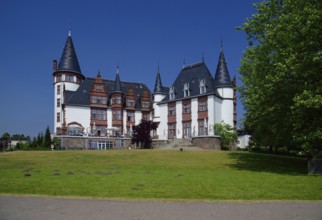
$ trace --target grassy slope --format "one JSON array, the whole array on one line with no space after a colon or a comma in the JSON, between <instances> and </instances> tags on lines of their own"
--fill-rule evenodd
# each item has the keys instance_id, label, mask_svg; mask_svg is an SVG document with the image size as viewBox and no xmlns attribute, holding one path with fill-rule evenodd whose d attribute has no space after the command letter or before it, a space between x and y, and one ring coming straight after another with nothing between
<instances>
[{"instance_id":1,"label":"grassy slope","mask_svg":"<svg viewBox=\"0 0 322 220\"><path fill-rule=\"evenodd\" d=\"M0 154L0 193L60 195L102 197L135 198L206 199L233 200L237 199L248 200L273 200L277 199L306 200L322 200L322 176L307 176L306 171L306 161L301 159L239 152L207 151L183 151L131 150L133 151L68 151L46 152L17 152ZM32 176L25 176L28 172Z\"/></svg>"}]
</instances>

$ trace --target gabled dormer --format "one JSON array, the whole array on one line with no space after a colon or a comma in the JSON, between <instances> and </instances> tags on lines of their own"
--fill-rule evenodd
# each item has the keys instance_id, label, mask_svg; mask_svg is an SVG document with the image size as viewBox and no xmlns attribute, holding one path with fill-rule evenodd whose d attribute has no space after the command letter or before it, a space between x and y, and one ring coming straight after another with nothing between
<instances>
[{"instance_id":1,"label":"gabled dormer","mask_svg":"<svg viewBox=\"0 0 322 220\"><path fill-rule=\"evenodd\" d=\"M183 91L184 93L184 97L189 97L190 95L190 90L189 86L190 88L189 83L184 83L184 87Z\"/></svg>"},{"instance_id":2,"label":"gabled dormer","mask_svg":"<svg viewBox=\"0 0 322 220\"><path fill-rule=\"evenodd\" d=\"M201 79L199 83L200 93L201 94L205 94L207 91L207 87L206 80L205 79Z\"/></svg>"},{"instance_id":3,"label":"gabled dormer","mask_svg":"<svg viewBox=\"0 0 322 220\"><path fill-rule=\"evenodd\" d=\"M101 77L100 71L99 71L91 89L90 94L90 105L92 106L103 107L107 107L108 92L104 82Z\"/></svg>"},{"instance_id":4,"label":"gabled dormer","mask_svg":"<svg viewBox=\"0 0 322 220\"><path fill-rule=\"evenodd\" d=\"M176 97L175 91L175 87L173 86L171 86L169 90L169 100L174 100Z\"/></svg>"},{"instance_id":5,"label":"gabled dormer","mask_svg":"<svg viewBox=\"0 0 322 220\"><path fill-rule=\"evenodd\" d=\"M142 93L141 96L141 111L150 111L150 107L151 107L150 105L151 99L149 94L146 88L144 88Z\"/></svg>"},{"instance_id":6,"label":"gabled dormer","mask_svg":"<svg viewBox=\"0 0 322 220\"><path fill-rule=\"evenodd\" d=\"M136 106L135 104L137 103L135 103L136 99L135 101L136 96L135 91L133 87L134 86L130 86L127 92L126 97L126 106L125 104L126 109L130 110L134 110Z\"/></svg>"}]
</instances>

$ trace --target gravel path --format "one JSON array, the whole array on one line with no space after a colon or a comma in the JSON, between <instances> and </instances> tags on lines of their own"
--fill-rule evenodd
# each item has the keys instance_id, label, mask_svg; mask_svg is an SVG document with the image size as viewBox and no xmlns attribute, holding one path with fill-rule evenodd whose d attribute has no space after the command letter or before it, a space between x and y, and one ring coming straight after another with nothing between
<instances>
[{"instance_id":1,"label":"gravel path","mask_svg":"<svg viewBox=\"0 0 322 220\"><path fill-rule=\"evenodd\" d=\"M211 220L215 219L224 220L229 219L266 220L272 220L276 219L283 220L295 220L299 219L322 220L322 201L300 201L242 202L173 202L151 201L142 200L138 201L113 200L107 199L66 198L47 197L10 196L2 195L0 198L0 220L25 219L40 220L63 219L68 220L75 219L79 220L84 219L110 219L117 220L121 219L146 220L170 220L174 219L195 220Z\"/></svg>"}]
</instances>

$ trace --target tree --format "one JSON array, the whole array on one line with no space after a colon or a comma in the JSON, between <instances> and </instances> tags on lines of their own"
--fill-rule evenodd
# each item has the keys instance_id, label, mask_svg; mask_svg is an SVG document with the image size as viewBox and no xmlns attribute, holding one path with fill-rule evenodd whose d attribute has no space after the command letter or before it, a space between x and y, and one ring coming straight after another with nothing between
<instances>
[{"instance_id":1,"label":"tree","mask_svg":"<svg viewBox=\"0 0 322 220\"><path fill-rule=\"evenodd\" d=\"M51 138L49 126L47 126L45 133L44 140L43 138L44 143L44 147L49 148L51 147Z\"/></svg>"},{"instance_id":2,"label":"tree","mask_svg":"<svg viewBox=\"0 0 322 220\"><path fill-rule=\"evenodd\" d=\"M141 142L141 148L145 148L146 149L151 148L151 141L152 143L151 132L152 130L156 130L158 126L157 123L150 121L141 120L141 122L139 125L135 126L133 126L133 128L132 141L131 139L132 144L140 144Z\"/></svg>"},{"instance_id":3,"label":"tree","mask_svg":"<svg viewBox=\"0 0 322 220\"><path fill-rule=\"evenodd\" d=\"M8 132L4 132L6 133L3 133L2 138L9 138L9 140L11 136L10 135Z\"/></svg>"},{"instance_id":4,"label":"tree","mask_svg":"<svg viewBox=\"0 0 322 220\"><path fill-rule=\"evenodd\" d=\"M239 89L246 112L245 117L245 127L252 133L254 142L258 145L276 147L289 147L300 146L314 157L318 157L322 150L322 79L321 75L322 63L322 40L321 36L322 30L322 2L318 0L268 0L254 5L258 12L250 18L239 28L246 33L249 46L244 53L241 62L240 72L242 76L243 85Z\"/></svg>"},{"instance_id":5,"label":"tree","mask_svg":"<svg viewBox=\"0 0 322 220\"><path fill-rule=\"evenodd\" d=\"M234 131L234 128L228 124L226 124L223 122L219 123L215 123L214 125L214 128L215 134L219 135L221 140L221 145L222 149L229 149L232 144L236 144L235 143L237 140L237 135Z\"/></svg>"}]
</instances>

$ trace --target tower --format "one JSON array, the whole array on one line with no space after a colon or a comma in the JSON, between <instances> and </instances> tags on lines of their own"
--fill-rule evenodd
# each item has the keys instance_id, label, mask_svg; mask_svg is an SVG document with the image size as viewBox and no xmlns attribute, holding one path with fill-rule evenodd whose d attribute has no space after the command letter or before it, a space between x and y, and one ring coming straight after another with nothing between
<instances>
[{"instance_id":1,"label":"tower","mask_svg":"<svg viewBox=\"0 0 322 220\"><path fill-rule=\"evenodd\" d=\"M161 115L160 107L158 104L165 96L163 89L160 72L159 65L158 67L157 74L155 84L153 95L153 122L160 123L160 119ZM161 128L158 127L157 132L158 135L161 136L160 131Z\"/></svg>"},{"instance_id":2,"label":"tower","mask_svg":"<svg viewBox=\"0 0 322 220\"><path fill-rule=\"evenodd\" d=\"M63 52L57 68L57 62L55 59L53 62L54 91L54 116L55 120L54 121L54 129L56 134L64 134L66 127L64 112L64 102L65 94L64 96L65 91L76 91L81 83L85 78L81 71L78 61L75 49L73 43L70 29L68 35Z\"/></svg>"},{"instance_id":3,"label":"tower","mask_svg":"<svg viewBox=\"0 0 322 220\"><path fill-rule=\"evenodd\" d=\"M227 64L224 55L223 48L221 47L219 58L215 75L215 86L219 94L222 98L221 113L222 117L221 118L224 122L224 123L228 124L234 128L234 91L232 83L227 66Z\"/></svg>"},{"instance_id":4,"label":"tower","mask_svg":"<svg viewBox=\"0 0 322 220\"><path fill-rule=\"evenodd\" d=\"M114 84L114 88L111 94L111 98L112 114L112 126L117 128L116 135L120 135L123 134L123 92L120 78L119 73L119 68L117 65L117 71L115 80Z\"/></svg>"}]
</instances>

